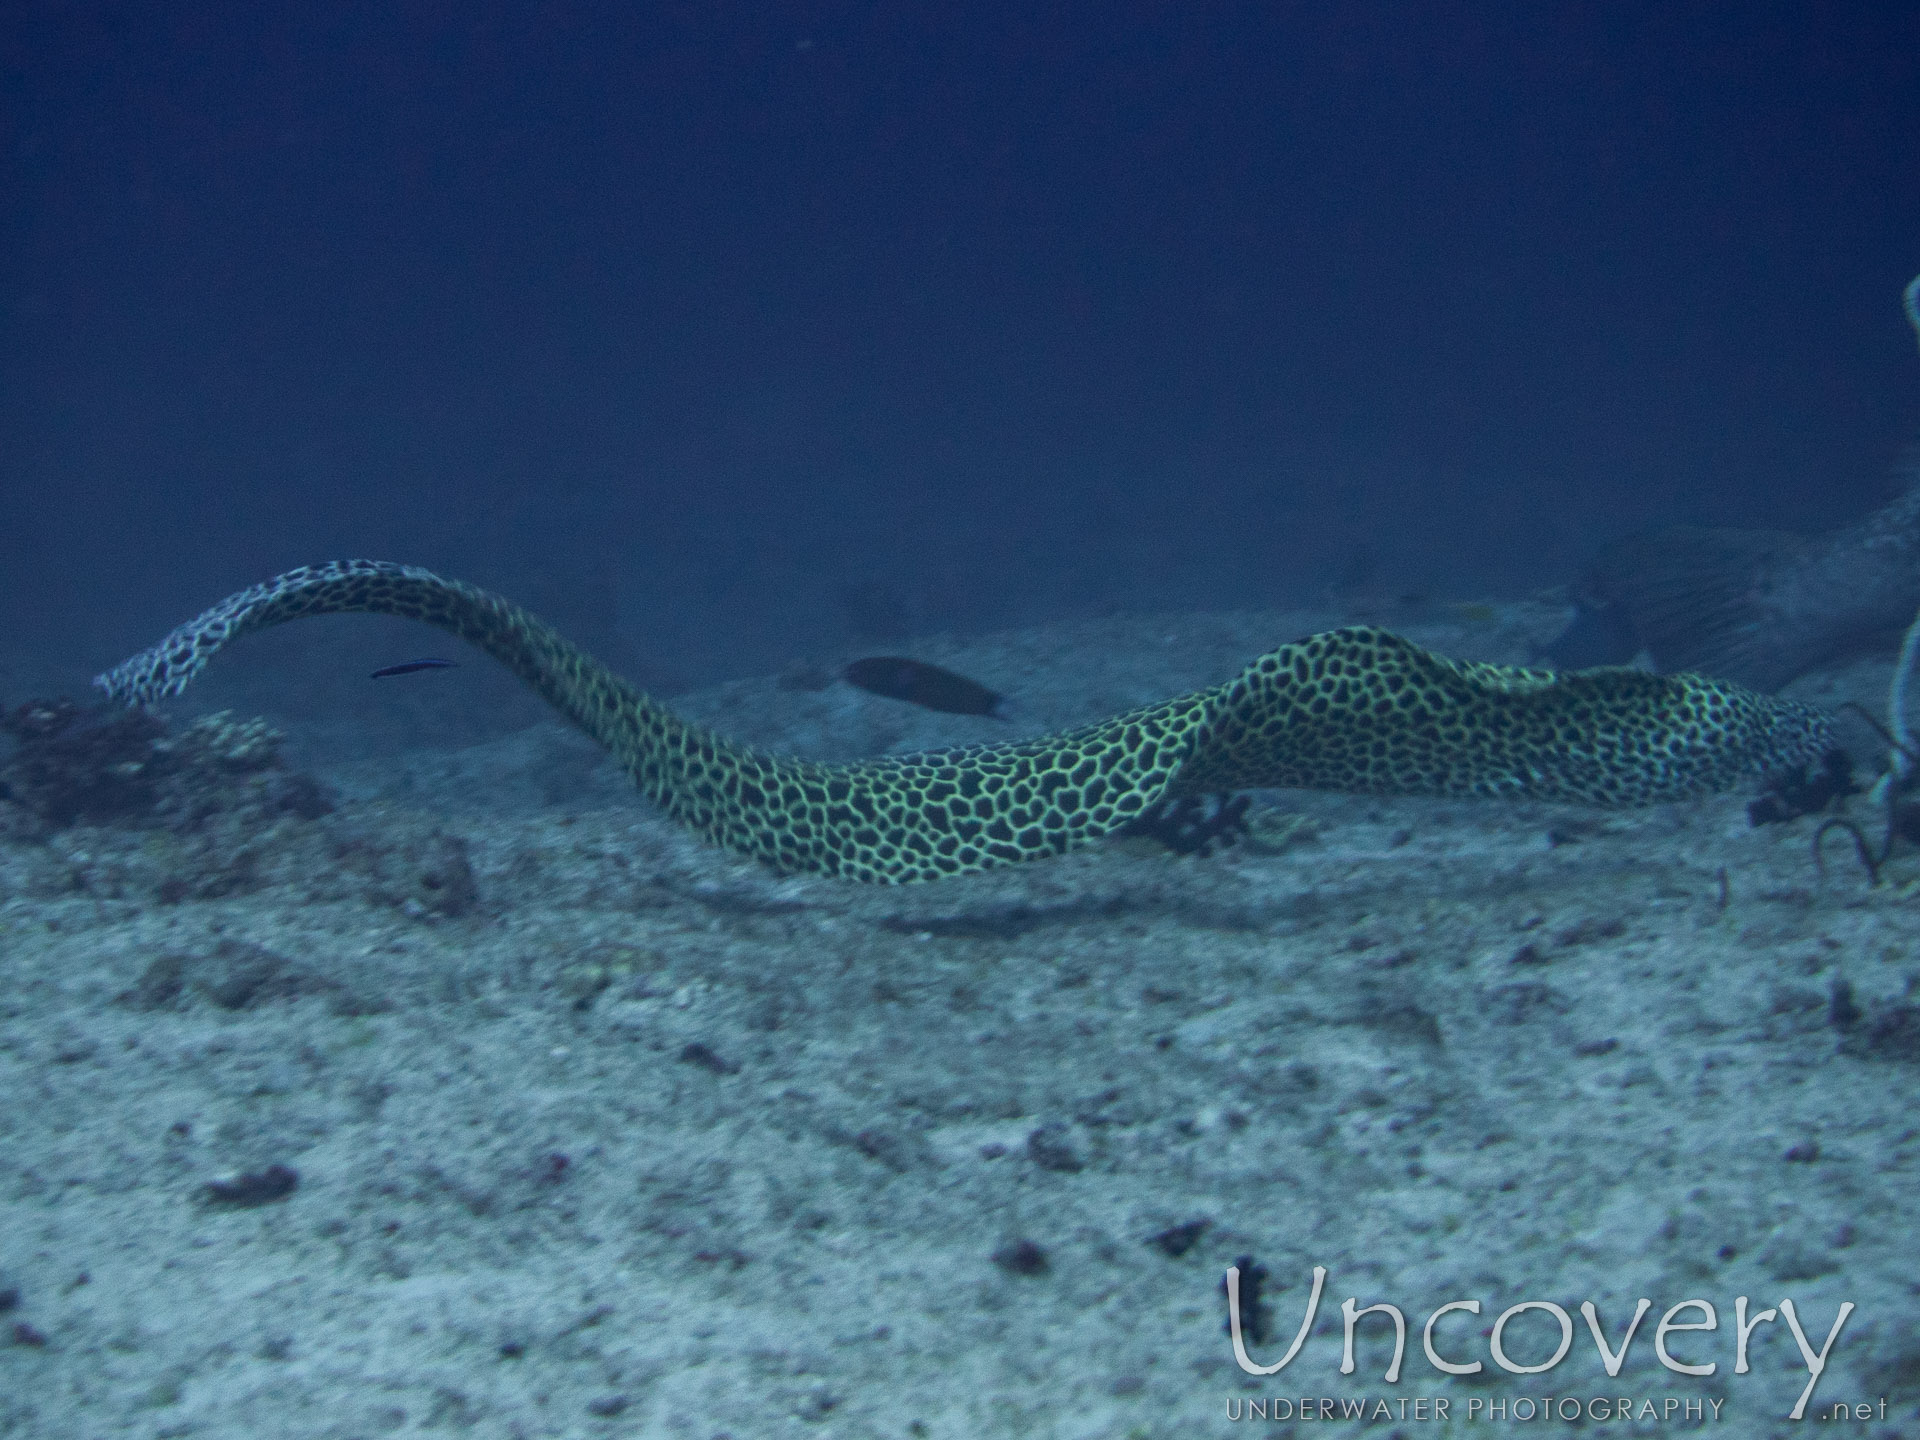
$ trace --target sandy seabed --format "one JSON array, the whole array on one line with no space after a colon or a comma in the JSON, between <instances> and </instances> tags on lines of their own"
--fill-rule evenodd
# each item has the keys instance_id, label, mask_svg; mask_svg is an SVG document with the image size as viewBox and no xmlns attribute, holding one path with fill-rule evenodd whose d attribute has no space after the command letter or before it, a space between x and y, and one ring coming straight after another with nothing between
<instances>
[{"instance_id":1,"label":"sandy seabed","mask_svg":"<svg viewBox=\"0 0 1920 1440\"><path fill-rule=\"evenodd\" d=\"M1752 828L1743 794L1637 812L1274 793L1258 802L1302 818L1288 839L1194 858L1123 840L1048 863L900 890L776 875L701 845L660 818L555 726L491 744L324 768L337 809L235 830L72 827L0 846L0 1433L25 1436L305 1436L1122 1437L1489 1434L1546 1424L1585 1435L1788 1435L1809 1368L1783 1319L1752 1330L1749 1373L1735 1374L1737 1297L1759 1312L1790 1298L1814 1348L1851 1301L1806 1413L1866 1405L1844 1434L1920 1434L1920 949L1920 857L1897 858L1871 887L1838 836L1817 871L1809 821ZM837 757L1046 731L1222 678L1265 647L1335 616L1120 619L910 648L1014 693L1016 725L916 713L849 691L747 681L683 699L682 709L757 744ZM1449 653L1516 661L1547 616L1472 606L1399 627ZM1255 1378L1235 1362L1221 1280L1233 1264L1265 1271L1253 1361L1277 1361L1302 1322L1316 1265L1328 1272L1312 1334L1284 1372ZM1551 1372L1509 1375L1489 1351L1500 1313L1532 1300L1571 1316L1572 1348ZM1502 1353L1517 1365L1549 1358L1561 1327L1539 1304L1505 1322ZM1361 1319L1354 1374L1342 1375L1342 1300L1404 1312L1407 1356L1394 1383L1391 1316ZM1578 1306L1590 1300L1615 1347L1642 1296L1652 1301L1617 1377L1608 1377ZM1815 698L1884 694L1884 663L1806 681ZM1718 1328L1663 1336L1674 1371L1655 1354L1660 1319L1690 1299L1710 1304ZM1634 1418L1542 1419L1539 1403L1631 1399ZM1428 1316L1454 1299L1481 1303L1435 1322L1437 1353L1482 1372L1442 1374L1420 1343Z\"/></svg>"}]
</instances>

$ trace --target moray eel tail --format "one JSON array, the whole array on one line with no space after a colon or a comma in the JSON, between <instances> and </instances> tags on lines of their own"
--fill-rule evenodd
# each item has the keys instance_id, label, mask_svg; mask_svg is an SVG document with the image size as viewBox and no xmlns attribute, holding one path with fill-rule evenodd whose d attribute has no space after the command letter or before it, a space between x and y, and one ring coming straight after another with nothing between
<instances>
[{"instance_id":1,"label":"moray eel tail","mask_svg":"<svg viewBox=\"0 0 1920 1440\"><path fill-rule=\"evenodd\" d=\"M1308 637L1261 657L1231 682L1051 737L836 765L759 754L680 718L506 599L411 566L356 559L294 570L225 600L94 682L120 702L146 705L180 692L217 651L240 635L305 616L352 611L395 615L435 625L489 653L613 754L649 798L706 839L782 868L890 883L931 879L1064 852L1114 831L1167 797L1233 788L1298 787L1385 794L1515 796L1619 806L1682 798L1811 763L1833 746L1826 716L1809 707L1693 675L1658 676L1613 669L1561 673L1450 661L1387 632L1359 626Z\"/></svg>"}]
</instances>

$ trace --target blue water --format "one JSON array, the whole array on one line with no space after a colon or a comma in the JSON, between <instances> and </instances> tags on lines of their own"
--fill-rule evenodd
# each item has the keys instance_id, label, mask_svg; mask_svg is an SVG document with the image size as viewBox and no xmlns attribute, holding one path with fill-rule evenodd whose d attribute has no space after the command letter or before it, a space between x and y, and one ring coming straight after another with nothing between
<instances>
[{"instance_id":1,"label":"blue water","mask_svg":"<svg viewBox=\"0 0 1920 1440\"><path fill-rule=\"evenodd\" d=\"M20 643L83 676L227 591L294 564L352 553L423 563L516 593L667 689L765 670L860 627L859 594L882 593L920 629L975 629L1116 608L1294 603L1333 588L1468 595L1563 584L1604 540L1660 520L1823 529L1883 499L1891 461L1920 427L1920 392L1897 301L1916 264L1920 22L1901 6L1621 7L1569 14L1525 8L1048 6L789 8L721 16L700 7L193 7L42 3L6 19L0 190L0 609Z\"/></svg>"},{"instance_id":2,"label":"blue water","mask_svg":"<svg viewBox=\"0 0 1920 1440\"><path fill-rule=\"evenodd\" d=\"M1609 540L1668 523L1822 532L1884 504L1920 424L1920 368L1900 300L1920 261L1920 9L1889 5L681 5L48 3L0 16L0 706L84 685L221 596L295 565L354 555L422 564L523 601L634 681L755 742L827 755L1001 736L767 678L914 646L1025 700L1027 734L1214 682L1287 633L1245 637L1226 611L1437 626L1456 652L1527 662L1583 565ZM1823 1398L1915 1409L1909 1094L1915 1061L1908 856L1875 888L1798 829L1747 828L1740 797L1621 818L1301 798L1306 847L1203 863L1120 849L898 900L750 872L663 824L506 677L463 650L456 670L369 681L440 642L396 621L340 619L242 642L195 695L285 728L288 755L333 777L336 813L48 832L0 792L0 1064L21 1104L0 1123L0 1327L0 1426L316 1435L448 1426L497 1433L1085 1435L1182 1433L1248 1389L1219 1329L1221 1267L1243 1251L1270 1265L1287 1327L1315 1262L1335 1268L1330 1297L1397 1300L1417 1324L1446 1299L1601 1301L1616 1339L1638 1294L1719 1306L1711 1385L1641 1359L1623 1394L1729 1398L1743 1433L1774 1433L1800 1382L1777 1325L1754 1383L1728 1380L1734 1293L1800 1297L1816 1347L1842 1299L1862 1307ZM279 1208L203 1214L210 1175L272 1160L304 1176ZM1378 1394L1384 1345L1342 1381L1317 1336L1307 1394ZM1884 694L1884 655L1809 681L1819 704ZM472 855L477 901L441 913L421 874ZM1197 1216L1211 1228L1190 1257L1142 1247ZM1601 1384L1583 1328L1574 1384Z\"/></svg>"}]
</instances>

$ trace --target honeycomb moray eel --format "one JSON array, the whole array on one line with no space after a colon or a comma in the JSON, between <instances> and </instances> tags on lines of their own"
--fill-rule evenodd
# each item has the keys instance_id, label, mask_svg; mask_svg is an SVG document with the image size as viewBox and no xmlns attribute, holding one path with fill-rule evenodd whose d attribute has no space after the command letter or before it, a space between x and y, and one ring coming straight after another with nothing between
<instances>
[{"instance_id":1,"label":"honeycomb moray eel","mask_svg":"<svg viewBox=\"0 0 1920 1440\"><path fill-rule=\"evenodd\" d=\"M890 883L932 879L1065 852L1116 830L1165 798L1241 788L1290 787L1395 795L1509 796L1623 807L1688 797L1806 764L1832 746L1827 720L1818 710L1701 677L1611 669L1559 673L1446 660L1384 630L1355 627L1320 633L1262 655L1233 680L1053 737L835 765L756 753L679 717L506 599L415 567L357 559L298 569L230 597L94 682L116 700L141 705L178 693L218 650L240 635L311 614L369 612L417 619L452 633L490 654L617 757L642 791L680 822L712 841L786 869Z\"/></svg>"}]
</instances>

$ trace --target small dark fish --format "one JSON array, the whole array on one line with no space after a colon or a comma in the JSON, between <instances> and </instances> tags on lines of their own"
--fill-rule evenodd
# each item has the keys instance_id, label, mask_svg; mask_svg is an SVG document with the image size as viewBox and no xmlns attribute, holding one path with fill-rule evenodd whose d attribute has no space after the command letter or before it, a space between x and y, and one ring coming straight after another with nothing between
<instances>
[{"instance_id":1,"label":"small dark fish","mask_svg":"<svg viewBox=\"0 0 1920 1440\"><path fill-rule=\"evenodd\" d=\"M874 694L943 712L1004 718L1000 710L1004 697L972 680L938 666L904 657L871 657L850 662L841 673L846 682Z\"/></svg>"},{"instance_id":2,"label":"small dark fish","mask_svg":"<svg viewBox=\"0 0 1920 1440\"><path fill-rule=\"evenodd\" d=\"M432 657L424 657L383 667L372 672L370 678L384 678L443 668L455 668L458 662Z\"/></svg>"}]
</instances>

